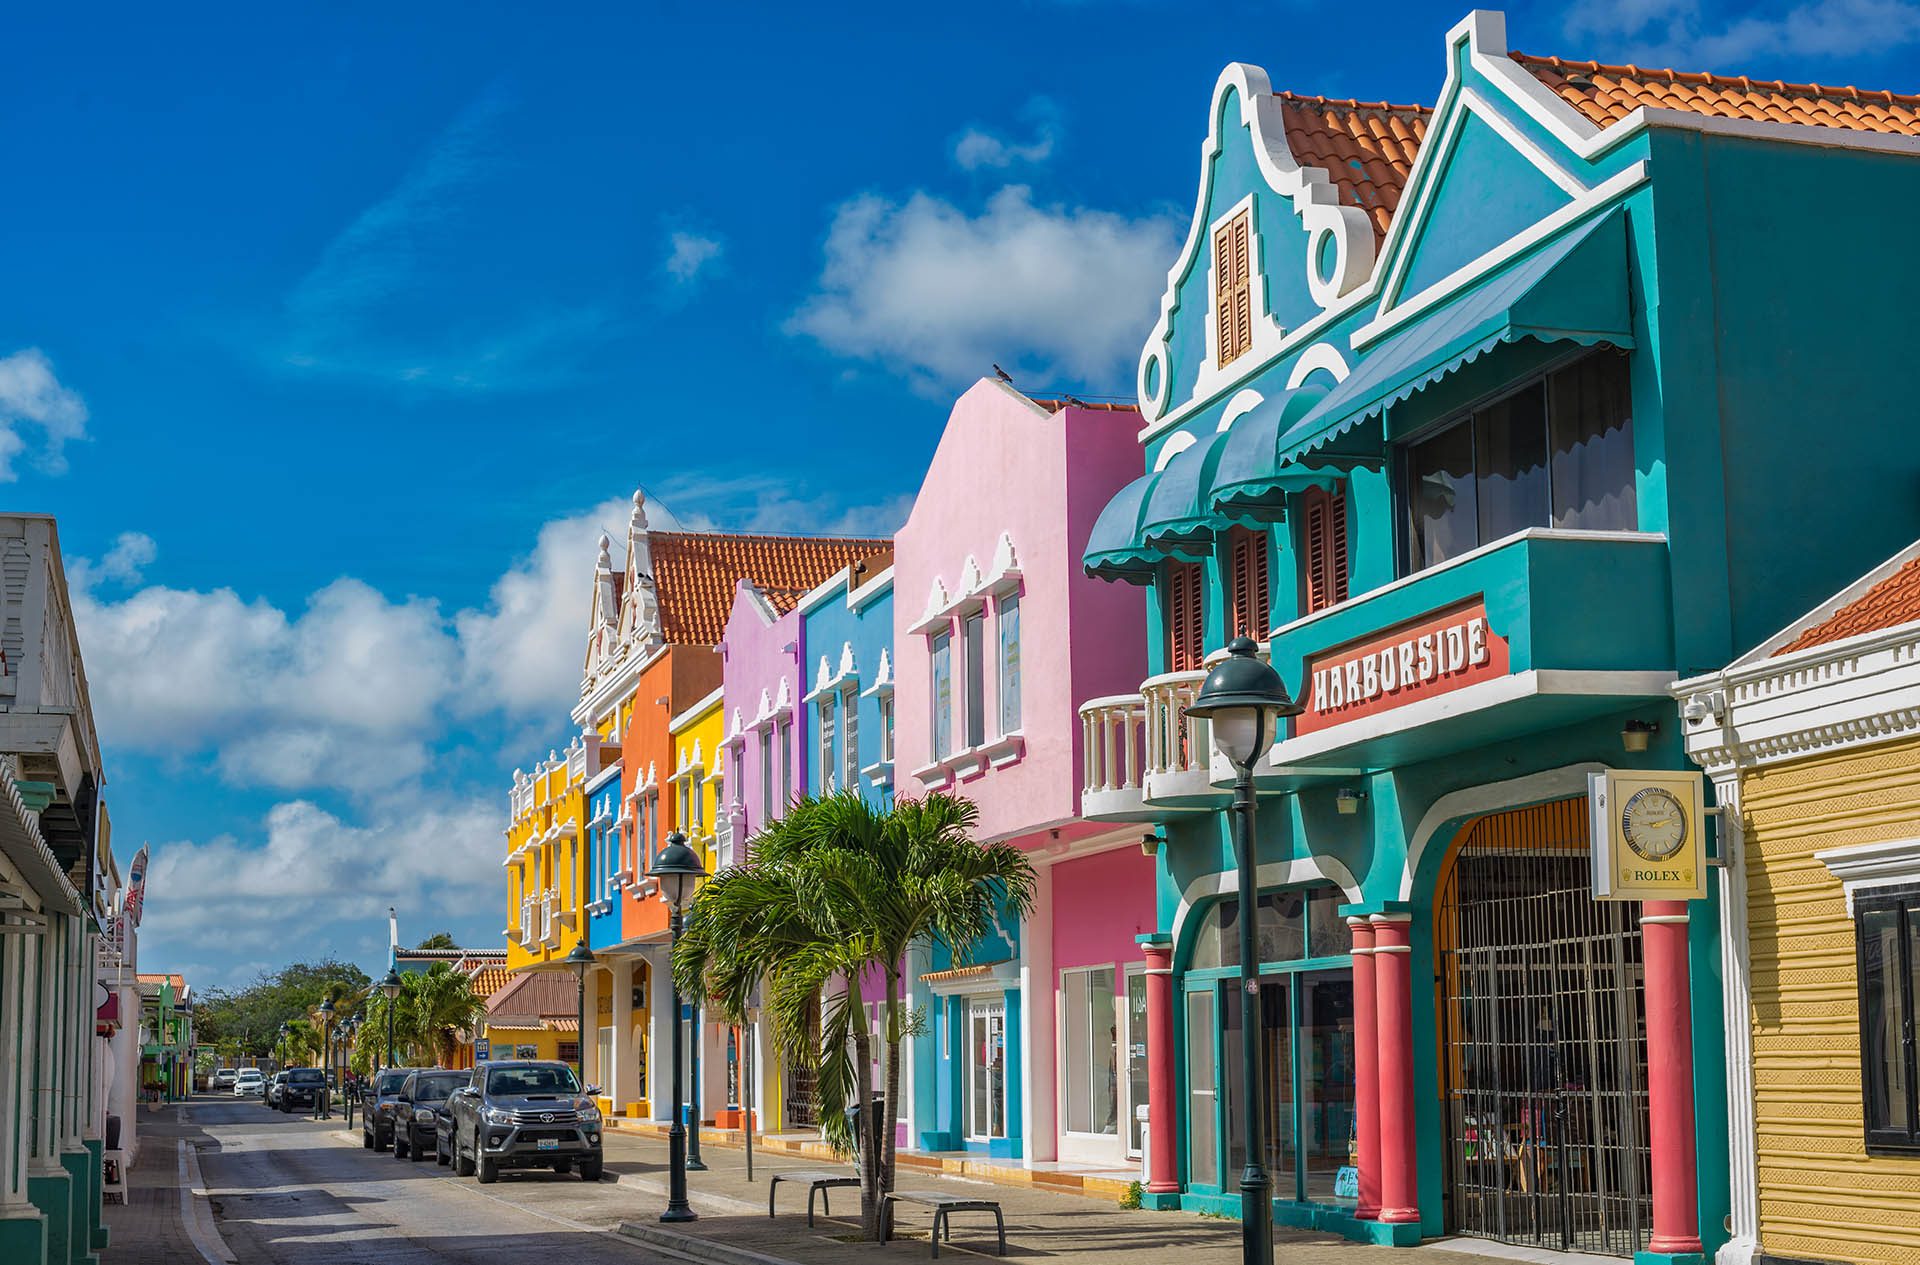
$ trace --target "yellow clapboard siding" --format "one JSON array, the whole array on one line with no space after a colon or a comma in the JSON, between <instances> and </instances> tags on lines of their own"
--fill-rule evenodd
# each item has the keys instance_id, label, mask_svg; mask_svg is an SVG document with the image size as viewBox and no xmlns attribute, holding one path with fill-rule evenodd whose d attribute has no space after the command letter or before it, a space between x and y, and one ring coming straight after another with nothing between
<instances>
[{"instance_id":1,"label":"yellow clapboard siding","mask_svg":"<svg viewBox=\"0 0 1920 1265\"><path fill-rule=\"evenodd\" d=\"M1759 1187L1762 1241L1772 1254L1848 1261L1920 1264L1920 1159L1868 1155L1864 1151L1854 930L1840 884L1813 854L1828 849L1920 834L1920 739L1750 771L1743 778Z\"/></svg>"}]
</instances>

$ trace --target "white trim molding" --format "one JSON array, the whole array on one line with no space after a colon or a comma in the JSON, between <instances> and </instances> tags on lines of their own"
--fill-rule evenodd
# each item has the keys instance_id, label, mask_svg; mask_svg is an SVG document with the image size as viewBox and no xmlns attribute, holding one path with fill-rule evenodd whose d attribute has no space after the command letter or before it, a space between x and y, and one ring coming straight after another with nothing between
<instances>
[{"instance_id":1,"label":"white trim molding","mask_svg":"<svg viewBox=\"0 0 1920 1265\"><path fill-rule=\"evenodd\" d=\"M1920 838L1869 843L1820 851L1813 855L1842 883L1849 917L1855 917L1855 900L1858 893L1886 887L1920 883Z\"/></svg>"}]
</instances>

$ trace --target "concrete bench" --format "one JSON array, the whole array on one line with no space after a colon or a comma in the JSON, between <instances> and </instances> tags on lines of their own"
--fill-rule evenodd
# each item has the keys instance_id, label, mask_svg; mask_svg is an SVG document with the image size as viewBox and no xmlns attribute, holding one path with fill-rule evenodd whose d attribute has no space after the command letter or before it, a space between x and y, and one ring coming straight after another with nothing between
<instances>
[{"instance_id":1,"label":"concrete bench","mask_svg":"<svg viewBox=\"0 0 1920 1265\"><path fill-rule=\"evenodd\" d=\"M943 1230L951 1242L950 1214L956 1212L991 1211L995 1218L998 1241L998 1254L1004 1256L1006 1252L1006 1238L1001 1205L995 1200L955 1196L935 1191L893 1191L884 1195L881 1222L881 1243L886 1243L891 1236L894 1204L902 1202L933 1208L931 1243L932 1256L937 1259Z\"/></svg>"},{"instance_id":2,"label":"concrete bench","mask_svg":"<svg viewBox=\"0 0 1920 1265\"><path fill-rule=\"evenodd\" d=\"M826 1192L834 1188L858 1188L861 1183L858 1177L839 1172L824 1170L790 1170L772 1174L769 1186L769 1218L775 1217L775 1194L780 1183L785 1182L807 1185L808 1191L807 1223L810 1228L814 1226L814 1201L817 1194L821 1200L823 1211L830 1215L831 1209Z\"/></svg>"}]
</instances>

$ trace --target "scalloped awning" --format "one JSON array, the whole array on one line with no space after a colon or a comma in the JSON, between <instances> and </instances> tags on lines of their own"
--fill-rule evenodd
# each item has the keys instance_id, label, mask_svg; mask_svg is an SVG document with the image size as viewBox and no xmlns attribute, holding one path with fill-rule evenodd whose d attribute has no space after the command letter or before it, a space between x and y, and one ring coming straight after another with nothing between
<instances>
[{"instance_id":1,"label":"scalloped awning","mask_svg":"<svg viewBox=\"0 0 1920 1265\"><path fill-rule=\"evenodd\" d=\"M1383 426L1360 426L1498 346L1520 339L1632 348L1624 213L1618 210L1567 233L1464 296L1416 320L1376 345L1363 362L1313 409L1279 437L1276 454L1279 465L1328 466L1378 461L1385 449Z\"/></svg>"}]
</instances>

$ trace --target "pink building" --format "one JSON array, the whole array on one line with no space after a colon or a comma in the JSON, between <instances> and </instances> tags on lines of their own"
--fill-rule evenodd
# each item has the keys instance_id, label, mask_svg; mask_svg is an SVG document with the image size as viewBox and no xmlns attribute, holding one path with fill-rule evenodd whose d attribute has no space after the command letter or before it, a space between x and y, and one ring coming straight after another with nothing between
<instances>
[{"instance_id":1,"label":"pink building","mask_svg":"<svg viewBox=\"0 0 1920 1265\"><path fill-rule=\"evenodd\" d=\"M896 787L903 797L944 789L979 803L982 839L1012 841L1029 853L1041 876L1034 911L960 963L936 948L910 966L915 1005L927 1007L928 1031L914 1046L912 1117L921 1149L974 1151L1029 1161L1120 1167L1139 1149L1133 1106L1146 1103L1144 954L1134 937L1155 931L1154 865L1142 847L1143 827L1089 822L1082 818L1081 700L1135 691L1146 672L1145 597L1139 589L1087 579L1080 559L1100 509L1140 471L1139 414L1130 407L1030 399L1001 382L982 380L957 401L910 516L895 541Z\"/></svg>"}]
</instances>

